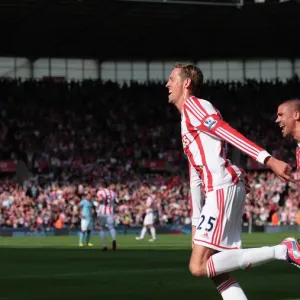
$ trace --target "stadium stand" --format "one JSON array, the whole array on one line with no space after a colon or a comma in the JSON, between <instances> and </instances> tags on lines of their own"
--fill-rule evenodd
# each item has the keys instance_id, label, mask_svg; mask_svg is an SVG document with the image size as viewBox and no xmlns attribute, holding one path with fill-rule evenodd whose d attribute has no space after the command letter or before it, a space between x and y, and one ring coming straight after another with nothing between
<instances>
[{"instance_id":1,"label":"stadium stand","mask_svg":"<svg viewBox=\"0 0 300 300\"><path fill-rule=\"evenodd\" d=\"M50 80L24 80L1 78L0 86L1 124L0 171L16 171L16 177L8 179L2 174L0 193L0 227L27 227L33 230L53 227L58 219L63 220L64 226L71 228L78 226L78 203L80 194L86 189L95 192L99 179L112 183L119 200L116 216L118 224L141 224L142 218L140 204L144 190L150 188L155 196L157 221L161 224L190 224L186 164L179 138L178 113L166 103L167 92L162 83L155 82L123 84L102 81L99 67L99 80L72 81L56 83ZM9 0L0 3L0 23L2 30L0 56L27 57L33 64L40 57L72 58L76 57L97 59L98 63L113 59L136 60L182 59L194 61L218 58L234 58L281 57L293 59L298 55L294 40L300 26L299 4L295 1L272 3L268 1L262 5L254 5L248 1L236 6L219 6L210 1L212 5L185 5L175 4L170 1L135 1L59 0L32 1ZM294 164L294 143L290 141L283 142L274 123L276 104L299 93L299 78L295 76L284 82L279 80L269 81L249 80L237 82L207 81L202 92L204 97L213 102L233 126L277 156ZM299 195L295 185L282 184L271 174L264 171L260 165L229 148L233 160L249 170L253 192L248 196L244 219L252 218L258 224L275 222L274 212L281 224L300 224L299 209ZM33 78L32 64L29 77Z\"/></svg>"},{"instance_id":2,"label":"stadium stand","mask_svg":"<svg viewBox=\"0 0 300 300\"><path fill-rule=\"evenodd\" d=\"M3 178L0 197L0 227L25 227L35 230L49 229L56 225L57 219L63 221L64 226L73 229L78 227L78 204L81 196L87 189L95 195L100 183L104 181L110 183L116 192L119 201L115 214L117 223L125 225L140 225L143 221L141 204L145 197L144 193L150 189L155 199L155 211L158 224L188 225L191 221L189 215L189 195L187 175L187 163L181 149L179 115L166 101L166 90L163 83L150 83L140 84L132 82L130 86L107 82L87 80L80 82L64 82L58 83L30 80L22 82L10 79L1 79L0 86L2 135L1 136L0 161L23 161L23 167L18 170L14 179ZM277 125L274 123L277 103L295 93L299 85L299 79L296 77L284 83L279 81L271 82L248 81L243 83L208 82L203 89L203 97L209 99L224 112L224 116L233 126L277 156L286 160L295 166L295 145L289 141L283 142ZM276 212L279 222L283 224L300 224L299 195L295 184L289 185L281 182L270 173L263 171L263 166L231 150L231 158L249 171L252 192L248 196L244 217L246 222L251 217L257 225L273 223L272 215Z\"/></svg>"}]
</instances>

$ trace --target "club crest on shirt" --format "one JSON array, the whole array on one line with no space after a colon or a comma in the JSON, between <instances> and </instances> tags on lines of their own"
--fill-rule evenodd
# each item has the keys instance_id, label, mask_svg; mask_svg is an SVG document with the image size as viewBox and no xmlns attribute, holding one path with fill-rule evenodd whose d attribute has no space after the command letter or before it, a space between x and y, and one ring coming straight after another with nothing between
<instances>
[{"instance_id":1,"label":"club crest on shirt","mask_svg":"<svg viewBox=\"0 0 300 300\"><path fill-rule=\"evenodd\" d=\"M217 122L213 117L209 117L205 120L204 124L210 131L217 123Z\"/></svg>"}]
</instances>

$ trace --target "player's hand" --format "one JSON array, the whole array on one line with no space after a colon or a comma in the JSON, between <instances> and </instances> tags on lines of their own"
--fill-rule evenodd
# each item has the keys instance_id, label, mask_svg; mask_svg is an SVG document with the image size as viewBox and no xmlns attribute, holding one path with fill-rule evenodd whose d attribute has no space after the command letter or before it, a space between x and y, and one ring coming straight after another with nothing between
<instances>
[{"instance_id":1,"label":"player's hand","mask_svg":"<svg viewBox=\"0 0 300 300\"><path fill-rule=\"evenodd\" d=\"M267 166L271 169L272 169L275 174L284 181L290 181L294 182L294 179L292 175L292 167L288 164L283 161L277 159L271 156L272 157L269 157L266 163Z\"/></svg>"}]
</instances>

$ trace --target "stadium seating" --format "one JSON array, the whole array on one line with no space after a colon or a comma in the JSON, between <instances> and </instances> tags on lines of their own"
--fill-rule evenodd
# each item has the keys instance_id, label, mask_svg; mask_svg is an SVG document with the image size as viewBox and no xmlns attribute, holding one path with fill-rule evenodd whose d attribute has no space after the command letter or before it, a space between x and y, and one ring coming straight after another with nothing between
<instances>
[{"instance_id":1,"label":"stadium seating","mask_svg":"<svg viewBox=\"0 0 300 300\"><path fill-rule=\"evenodd\" d=\"M0 79L1 133L0 161L7 162L22 161L30 176L25 176L25 180L2 173L0 191L0 227L27 227L33 230L48 229L58 225L57 220L63 221L63 226L74 229L79 225L78 204L81 193L86 189L95 192L100 181L104 181L113 184L112 188L116 191L119 201L115 211L117 224L136 225L141 224L143 218L141 206L145 189L149 189L155 197L155 211L158 224L190 224L187 170L187 162L182 151L179 122L180 116L176 109L167 103L167 90L161 82L150 82L143 84L133 82L121 86L116 83L88 80L80 82L23 81L8 79ZM264 147L277 157L285 160L295 166L294 154L295 142L282 139L279 128L274 122L278 103L295 96L299 89L299 79L296 77L286 82L275 81L271 82L249 80L244 83L236 82L206 82L202 92L202 97L211 101L222 113L225 120L252 140ZM229 156L233 161L248 170L251 184L253 188L247 199L244 217L246 221L251 217L256 224L300 224L300 216L299 209L300 197L296 184L286 184L238 151L229 148Z\"/></svg>"}]
</instances>

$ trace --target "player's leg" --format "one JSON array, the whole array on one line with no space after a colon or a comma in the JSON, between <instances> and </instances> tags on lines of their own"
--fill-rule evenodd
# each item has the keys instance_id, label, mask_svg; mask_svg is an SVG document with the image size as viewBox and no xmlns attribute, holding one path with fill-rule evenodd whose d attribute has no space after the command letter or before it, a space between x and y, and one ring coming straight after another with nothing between
<instances>
[{"instance_id":1,"label":"player's leg","mask_svg":"<svg viewBox=\"0 0 300 300\"><path fill-rule=\"evenodd\" d=\"M148 241L153 242L156 240L156 230L153 224L148 226L150 227L150 230L151 236L152 238Z\"/></svg>"},{"instance_id":2,"label":"player's leg","mask_svg":"<svg viewBox=\"0 0 300 300\"><path fill-rule=\"evenodd\" d=\"M154 225L154 215L152 212L148 214L148 219L147 223L150 229L151 237L152 238L148 240L151 242L154 242L156 239L156 231Z\"/></svg>"},{"instance_id":3,"label":"player's leg","mask_svg":"<svg viewBox=\"0 0 300 300\"><path fill-rule=\"evenodd\" d=\"M203 276L212 277L239 269L244 269L277 259L286 260L287 245L279 245L272 247L267 247L248 249L239 249L241 246L241 219L243 210L245 194L245 190L242 182L232 186L212 192L208 195L194 239L194 247L190 262L190 271L195 276ZM222 252L214 254L209 250L215 249Z\"/></svg>"},{"instance_id":4,"label":"player's leg","mask_svg":"<svg viewBox=\"0 0 300 300\"><path fill-rule=\"evenodd\" d=\"M212 278L212 280L214 283L223 300L233 300L231 299L238 300L247 300L247 298L244 292L236 280L232 275L231 273L224 273Z\"/></svg>"},{"instance_id":5,"label":"player's leg","mask_svg":"<svg viewBox=\"0 0 300 300\"><path fill-rule=\"evenodd\" d=\"M220 294L224 300L233 300L231 299L240 300L247 300L247 298L241 287L239 286L238 282L234 279L230 273L224 273L217 276L211 278ZM193 275L197 276L201 276L201 272L206 269L206 265L208 260L216 253L216 250L205 247L200 245L194 244L191 259L190 265L190 269ZM198 265L198 269L194 267ZM194 266L191 266L192 263Z\"/></svg>"},{"instance_id":6,"label":"player's leg","mask_svg":"<svg viewBox=\"0 0 300 300\"><path fill-rule=\"evenodd\" d=\"M194 244L193 250L190 263L190 271L195 276L201 276L214 277L220 274L230 272L239 269L246 269L252 267L274 260L286 260L287 252L287 246L283 244L271 247L266 247L246 249L226 250L212 255L209 248L200 245Z\"/></svg>"},{"instance_id":7,"label":"player's leg","mask_svg":"<svg viewBox=\"0 0 300 300\"><path fill-rule=\"evenodd\" d=\"M94 244L90 243L91 232L93 228L93 221L91 220L89 220L89 223L87 228L86 237L86 244L90 247L94 246L92 245Z\"/></svg>"},{"instance_id":8,"label":"player's leg","mask_svg":"<svg viewBox=\"0 0 300 300\"><path fill-rule=\"evenodd\" d=\"M242 249L227 251L222 252L212 256L208 261L207 272L207 277L212 277L225 272L233 271L239 269L245 269L263 264L264 263L275 260L286 260L287 252L287 246L283 244L270 247L266 247L246 249Z\"/></svg>"},{"instance_id":9,"label":"player's leg","mask_svg":"<svg viewBox=\"0 0 300 300\"><path fill-rule=\"evenodd\" d=\"M143 240L145 236L145 235L147 232L147 226L151 223L149 218L149 214L146 214L144 218L143 226L140 234L139 237L136 237L136 240Z\"/></svg>"},{"instance_id":10,"label":"player's leg","mask_svg":"<svg viewBox=\"0 0 300 300\"><path fill-rule=\"evenodd\" d=\"M106 233L105 234L106 217L104 216L99 216L99 224L100 230L99 232L100 238L102 242L102 250L105 251L107 250Z\"/></svg>"},{"instance_id":11,"label":"player's leg","mask_svg":"<svg viewBox=\"0 0 300 300\"><path fill-rule=\"evenodd\" d=\"M192 234L194 234L196 240L201 239L203 240L202 246L198 241L194 246L190 263L190 269L193 274L197 276L201 276L201 270L206 270L207 261L221 249L221 238L220 237L227 231L222 229L225 224L221 221L227 217L222 214L226 208L219 199L213 199L216 195L209 194L207 203L203 209L197 226L192 226ZM238 283L230 273L224 273L211 278L212 279L223 300L229 300L234 299L239 300L247 300L247 297ZM243 206L244 199L241 199L241 206ZM214 249L209 247L220 248L220 249ZM240 237L236 237L237 243L239 238ZM228 230L231 231L230 225ZM208 247L203 246L207 244ZM232 245L227 245L224 246L230 246Z\"/></svg>"},{"instance_id":12,"label":"player's leg","mask_svg":"<svg viewBox=\"0 0 300 300\"><path fill-rule=\"evenodd\" d=\"M115 250L117 249L116 236L116 231L114 227L114 217L112 216L107 216L107 226L111 236L112 240L112 250L116 251Z\"/></svg>"},{"instance_id":13,"label":"player's leg","mask_svg":"<svg viewBox=\"0 0 300 300\"><path fill-rule=\"evenodd\" d=\"M79 236L79 246L82 247L84 246L84 240L87 229L87 220L83 219L81 219L81 230Z\"/></svg>"},{"instance_id":14,"label":"player's leg","mask_svg":"<svg viewBox=\"0 0 300 300\"><path fill-rule=\"evenodd\" d=\"M136 240L143 240L147 232L147 225L143 225L141 232L139 236L140 237L136 237Z\"/></svg>"}]
</instances>

